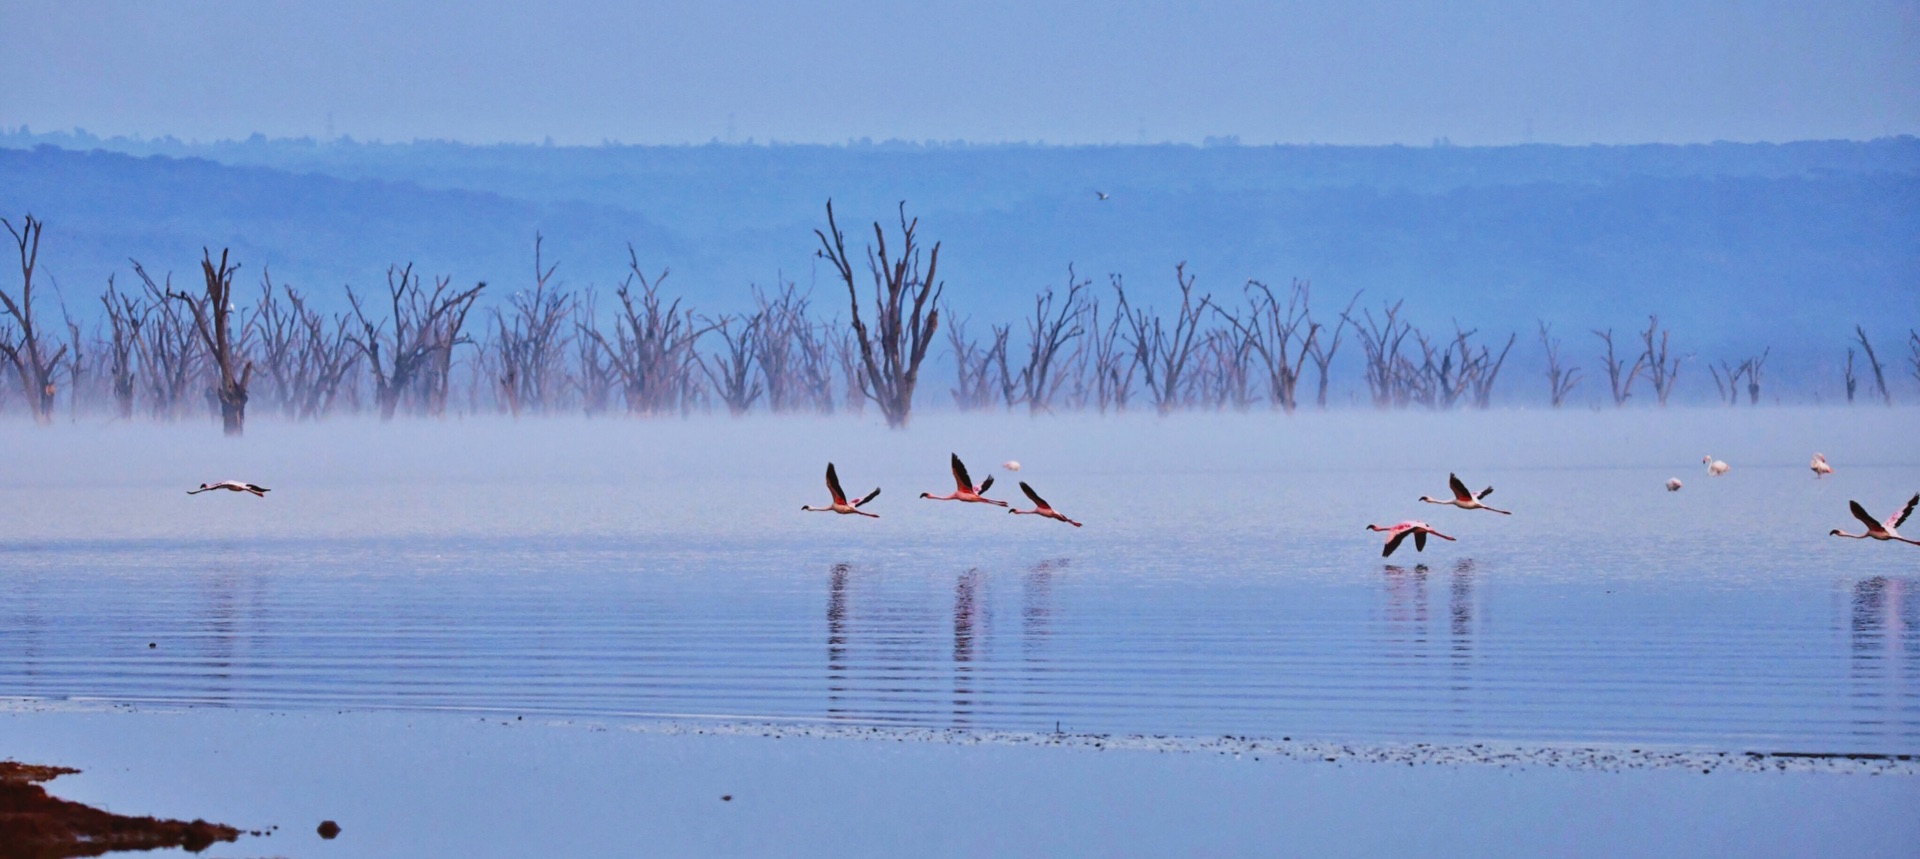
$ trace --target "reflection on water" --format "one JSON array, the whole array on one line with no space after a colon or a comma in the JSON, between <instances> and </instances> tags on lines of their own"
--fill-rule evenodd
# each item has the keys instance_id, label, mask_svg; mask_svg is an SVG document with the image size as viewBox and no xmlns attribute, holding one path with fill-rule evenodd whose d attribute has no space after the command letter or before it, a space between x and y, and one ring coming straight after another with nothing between
<instances>
[{"instance_id":1,"label":"reflection on water","mask_svg":"<svg viewBox=\"0 0 1920 859\"><path fill-rule=\"evenodd\" d=\"M1866 736L1885 734L1899 736L1912 718L1907 698L1920 679L1920 625L1915 622L1920 613L1920 596L1911 578L1877 576L1857 581L1851 586L1849 671L1852 687L1850 691L1856 733Z\"/></svg>"}]
</instances>

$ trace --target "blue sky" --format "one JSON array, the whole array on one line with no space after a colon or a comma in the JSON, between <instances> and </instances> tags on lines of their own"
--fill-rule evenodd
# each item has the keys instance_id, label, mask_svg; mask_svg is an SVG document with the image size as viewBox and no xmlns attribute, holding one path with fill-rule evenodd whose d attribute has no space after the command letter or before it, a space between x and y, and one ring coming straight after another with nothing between
<instances>
[{"instance_id":1,"label":"blue sky","mask_svg":"<svg viewBox=\"0 0 1920 859\"><path fill-rule=\"evenodd\" d=\"M1489 0L1466 2L989 2L506 2L68 2L10 0L0 12L0 56L8 57L8 85L0 91L0 125L190 138L348 134L360 139L670 143L717 139L834 142L857 138L1081 143L1186 140L1237 134L1246 143L1425 144L1443 136L1458 144L1668 142L1872 137L1920 133L1920 2L1804 2L1696 0L1578 4Z\"/></svg>"}]
</instances>

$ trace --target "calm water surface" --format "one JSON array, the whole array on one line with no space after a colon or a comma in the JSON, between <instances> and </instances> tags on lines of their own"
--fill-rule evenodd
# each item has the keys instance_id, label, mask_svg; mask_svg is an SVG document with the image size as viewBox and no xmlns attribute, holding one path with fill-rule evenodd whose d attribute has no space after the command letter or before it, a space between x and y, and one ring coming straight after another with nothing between
<instances>
[{"instance_id":1,"label":"calm water surface","mask_svg":"<svg viewBox=\"0 0 1920 859\"><path fill-rule=\"evenodd\" d=\"M936 418L897 434L861 421L487 422L288 427L261 422L244 442L224 445L206 427L0 427L17 459L0 484L0 697L183 703L250 708L467 710L586 716L807 720L923 726L1376 740L1650 744L1722 749L1920 753L1920 548L1827 538L1855 497L1883 516L1920 486L1920 466L1895 427L1920 425L1913 411L1759 411L1649 414L1329 415L1054 421ZM1085 529L915 496L949 489L944 460L953 449L1001 480L992 495L1019 497L1005 458ZM852 492L883 484L878 521L798 512L825 497L817 471L832 457ZM1413 517L1460 537L1386 560L1365 524ZM1421 505L1416 496L1443 493L1450 468L1518 513L1510 517ZM275 487L270 498L181 495L192 484L234 475ZM1803 463L1817 446L1840 471L1816 484ZM1735 464L1732 474L1709 480L1697 462L1708 451ZM1660 485L1677 474L1688 488L1670 495Z\"/></svg>"}]
</instances>

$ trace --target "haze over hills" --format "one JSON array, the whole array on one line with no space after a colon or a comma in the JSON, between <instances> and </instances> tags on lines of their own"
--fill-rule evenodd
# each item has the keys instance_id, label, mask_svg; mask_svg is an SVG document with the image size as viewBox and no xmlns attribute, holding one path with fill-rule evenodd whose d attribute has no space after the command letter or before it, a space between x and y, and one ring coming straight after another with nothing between
<instances>
[{"instance_id":1,"label":"haze over hills","mask_svg":"<svg viewBox=\"0 0 1920 859\"><path fill-rule=\"evenodd\" d=\"M12 218L29 211L49 222L42 263L72 303L88 304L111 273L127 278L131 256L153 271L193 272L202 246L231 247L251 280L263 269L340 307L343 284L379 289L388 264L408 262L459 282L487 280L499 294L531 283L535 232L567 284L610 291L625 271L629 242L648 273L671 268L668 288L709 312L735 311L779 276L816 288L823 310L840 310L843 298L812 258L828 197L853 242L905 200L925 239L942 241L941 270L956 311L982 319L1017 321L1039 288L1064 283L1068 262L1103 290L1109 274L1122 274L1134 303L1162 305L1174 300L1172 266L1184 260L1204 291L1235 299L1244 280L1311 279L1320 311L1330 316L1362 289L1364 305L1403 298L1416 325L1517 331L1530 344L1536 318L1555 324L1585 354L1589 327L1632 328L1658 312L1687 351L1718 359L1773 349L1781 381L1840 362L1853 323L1865 322L1894 348L1920 320L1920 140L1905 137L1863 142L1557 147L1100 146L909 144L546 147L255 139L215 144L13 132L0 135L0 209Z\"/></svg>"}]
</instances>

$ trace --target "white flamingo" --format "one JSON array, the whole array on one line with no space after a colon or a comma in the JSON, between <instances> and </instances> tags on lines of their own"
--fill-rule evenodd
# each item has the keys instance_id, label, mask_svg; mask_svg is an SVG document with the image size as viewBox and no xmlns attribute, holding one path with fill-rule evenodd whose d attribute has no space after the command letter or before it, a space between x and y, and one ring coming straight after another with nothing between
<instances>
[{"instance_id":1,"label":"white flamingo","mask_svg":"<svg viewBox=\"0 0 1920 859\"><path fill-rule=\"evenodd\" d=\"M1436 530L1422 521L1408 520L1389 526L1371 524L1366 527L1369 531L1386 532L1388 536L1382 552L1383 557L1391 556L1409 535L1413 536L1416 552L1423 552L1428 534L1450 541L1455 539Z\"/></svg>"},{"instance_id":2,"label":"white flamingo","mask_svg":"<svg viewBox=\"0 0 1920 859\"><path fill-rule=\"evenodd\" d=\"M1884 541L1896 541L1920 546L1920 541L1903 537L1897 533L1897 528L1907 520L1920 502L1920 493L1916 493L1897 514L1889 517L1883 522L1876 521L1857 501L1849 501L1851 513L1866 526L1865 534L1850 534L1838 529L1831 530L1829 535L1857 539L1872 539Z\"/></svg>"},{"instance_id":3,"label":"white flamingo","mask_svg":"<svg viewBox=\"0 0 1920 859\"><path fill-rule=\"evenodd\" d=\"M1449 473L1449 484L1454 497L1448 500L1441 500L1422 495L1418 500L1422 502L1442 505L1455 506L1465 510L1482 509L1511 516L1510 511L1498 509L1482 503L1482 499L1492 494L1494 487L1488 486L1476 495L1454 474Z\"/></svg>"},{"instance_id":4,"label":"white flamingo","mask_svg":"<svg viewBox=\"0 0 1920 859\"><path fill-rule=\"evenodd\" d=\"M1009 508L1009 514L1037 515L1068 523L1077 528L1082 527L1082 523L1071 519L1055 510L1023 480L1019 485L1022 490L1036 506L1034 510L1023 510L1015 508Z\"/></svg>"},{"instance_id":5,"label":"white flamingo","mask_svg":"<svg viewBox=\"0 0 1920 859\"><path fill-rule=\"evenodd\" d=\"M1813 457L1810 463L1810 468L1817 479L1832 473L1833 469L1827 462L1824 454L1816 452Z\"/></svg>"},{"instance_id":6,"label":"white flamingo","mask_svg":"<svg viewBox=\"0 0 1920 859\"><path fill-rule=\"evenodd\" d=\"M253 484L235 480L227 480L214 483L201 483L198 489L186 491L190 495L216 490L225 490L237 492L247 492L259 497L264 497L265 493L271 491L267 488Z\"/></svg>"},{"instance_id":7,"label":"white flamingo","mask_svg":"<svg viewBox=\"0 0 1920 859\"><path fill-rule=\"evenodd\" d=\"M1683 482L1678 477L1672 477L1665 484L1667 491L1672 492L1676 492L1683 488Z\"/></svg>"},{"instance_id":8,"label":"white flamingo","mask_svg":"<svg viewBox=\"0 0 1920 859\"><path fill-rule=\"evenodd\" d=\"M833 463L827 465L825 481L832 497L832 503L825 507L815 507L805 504L801 509L808 512L831 512L847 515L858 515L873 518L881 518L876 514L869 513L856 509L875 499L882 492L877 486L865 497L855 501L849 501L840 484Z\"/></svg>"},{"instance_id":9,"label":"white flamingo","mask_svg":"<svg viewBox=\"0 0 1920 859\"><path fill-rule=\"evenodd\" d=\"M1021 463L1016 460L1009 460L1002 464L1003 468L1011 472L1017 472L1021 470Z\"/></svg>"},{"instance_id":10,"label":"white flamingo","mask_svg":"<svg viewBox=\"0 0 1920 859\"><path fill-rule=\"evenodd\" d=\"M972 483L965 466L956 454L951 454L951 470L956 483L956 492L945 496L936 496L924 491L919 497L934 500L956 500L965 502L982 503L1006 507L1008 502L985 498L984 494L992 485L993 477L989 476L976 487Z\"/></svg>"},{"instance_id":11,"label":"white flamingo","mask_svg":"<svg viewBox=\"0 0 1920 859\"><path fill-rule=\"evenodd\" d=\"M1723 475L1730 470L1730 466L1724 461L1714 459L1711 455L1704 456L1702 462L1707 465L1707 470L1710 476L1718 476Z\"/></svg>"}]
</instances>

